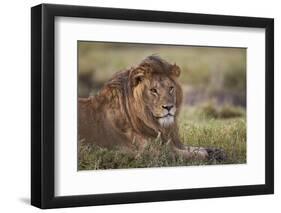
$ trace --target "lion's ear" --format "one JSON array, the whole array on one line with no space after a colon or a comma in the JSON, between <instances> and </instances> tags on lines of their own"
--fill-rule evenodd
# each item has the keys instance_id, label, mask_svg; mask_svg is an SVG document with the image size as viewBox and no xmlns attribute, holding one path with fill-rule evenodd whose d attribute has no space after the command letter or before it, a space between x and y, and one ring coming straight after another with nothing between
<instances>
[{"instance_id":1,"label":"lion's ear","mask_svg":"<svg viewBox=\"0 0 281 213\"><path fill-rule=\"evenodd\" d=\"M141 82L144 80L144 71L140 69L136 68L137 69L132 70L130 74L130 81L132 85L132 86L136 86Z\"/></svg>"},{"instance_id":2,"label":"lion's ear","mask_svg":"<svg viewBox=\"0 0 281 213\"><path fill-rule=\"evenodd\" d=\"M175 64L173 66L172 64L171 73L172 75L176 77L179 77L181 72L181 70L179 66Z\"/></svg>"}]
</instances>

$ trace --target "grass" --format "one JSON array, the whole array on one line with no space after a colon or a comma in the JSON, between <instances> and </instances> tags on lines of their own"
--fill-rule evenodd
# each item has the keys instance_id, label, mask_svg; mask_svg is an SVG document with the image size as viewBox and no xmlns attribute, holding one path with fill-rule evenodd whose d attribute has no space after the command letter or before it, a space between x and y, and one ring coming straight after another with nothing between
<instances>
[{"instance_id":1,"label":"grass","mask_svg":"<svg viewBox=\"0 0 281 213\"><path fill-rule=\"evenodd\" d=\"M158 167L173 166L207 165L220 164L239 164L246 163L246 123L245 112L238 116L223 118L214 118L206 115L204 108L185 108L183 109L179 118L180 134L181 140L182 142L191 146L214 147L224 149L227 155L227 160L219 163L214 161L209 161L187 160L178 156L174 156L169 150L168 145L163 144L160 139L155 139L149 143L142 152L138 152L135 150L129 153L119 150L110 150L90 145L81 145L79 151L79 155L78 170L85 170L107 169L130 168Z\"/></svg>"}]
</instances>

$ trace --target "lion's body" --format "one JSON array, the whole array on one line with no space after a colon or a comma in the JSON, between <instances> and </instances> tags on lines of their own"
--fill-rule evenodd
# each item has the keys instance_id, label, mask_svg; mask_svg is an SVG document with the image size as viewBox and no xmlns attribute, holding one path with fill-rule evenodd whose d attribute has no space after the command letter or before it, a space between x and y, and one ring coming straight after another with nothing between
<instances>
[{"instance_id":1,"label":"lion's body","mask_svg":"<svg viewBox=\"0 0 281 213\"><path fill-rule=\"evenodd\" d=\"M110 148L116 146L129 146L130 144L126 136L126 123L122 117L122 113L118 110L109 107L108 103L102 104L104 103L96 103L97 99L98 98L93 97L86 99L79 99L79 131L80 139L84 140L88 143L93 143L99 146L104 147ZM118 127L118 122L120 125L123 121L123 125ZM118 103L114 106L118 107ZM121 119L117 120L118 116Z\"/></svg>"},{"instance_id":2,"label":"lion's body","mask_svg":"<svg viewBox=\"0 0 281 213\"><path fill-rule=\"evenodd\" d=\"M174 150L181 150L177 153L183 153L188 157L193 156L193 148L185 150L179 139L177 123L177 118L182 100L182 90L177 81L180 71L178 65L172 65L156 56L151 56L142 61L138 67L129 69L115 74L112 79L106 83L96 96L85 99L79 99L79 140L88 143L96 144L98 146L110 148L114 147L130 149L133 145L141 148L146 143L160 135L164 142L169 142ZM196 155L206 158L208 154L206 150L200 148Z\"/></svg>"}]
</instances>

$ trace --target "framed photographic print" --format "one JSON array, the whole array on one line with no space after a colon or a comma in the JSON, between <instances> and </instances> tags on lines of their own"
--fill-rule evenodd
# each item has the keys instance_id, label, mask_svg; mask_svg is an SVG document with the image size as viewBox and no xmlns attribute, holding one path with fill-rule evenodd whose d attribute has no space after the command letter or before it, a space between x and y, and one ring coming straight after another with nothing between
<instances>
[{"instance_id":1,"label":"framed photographic print","mask_svg":"<svg viewBox=\"0 0 281 213\"><path fill-rule=\"evenodd\" d=\"M250 195L270 194L274 191L274 20L269 18L246 17L108 8L43 4L31 8L31 65L32 87L31 194L31 204L40 208L52 208L97 205L159 201Z\"/></svg>"}]
</instances>

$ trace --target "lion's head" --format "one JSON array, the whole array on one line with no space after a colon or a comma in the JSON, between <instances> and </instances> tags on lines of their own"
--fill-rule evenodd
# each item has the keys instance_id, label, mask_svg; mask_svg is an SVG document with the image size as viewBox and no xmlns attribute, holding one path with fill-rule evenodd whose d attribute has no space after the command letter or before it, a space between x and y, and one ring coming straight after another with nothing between
<instances>
[{"instance_id":1,"label":"lion's head","mask_svg":"<svg viewBox=\"0 0 281 213\"><path fill-rule=\"evenodd\" d=\"M128 81L126 90L128 93L127 104L127 108L129 108L131 121L139 128L144 124L156 131L168 129L175 126L176 120L182 101L182 90L177 80L180 74L180 68L175 64L171 64L157 56L150 56L145 59L136 67L129 70Z\"/></svg>"}]
</instances>

